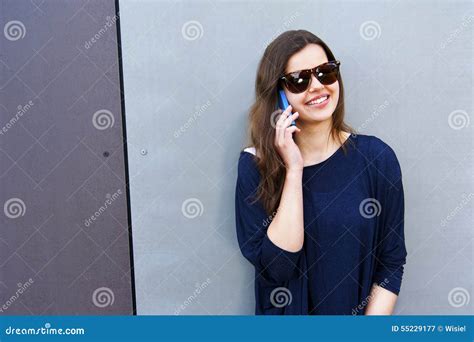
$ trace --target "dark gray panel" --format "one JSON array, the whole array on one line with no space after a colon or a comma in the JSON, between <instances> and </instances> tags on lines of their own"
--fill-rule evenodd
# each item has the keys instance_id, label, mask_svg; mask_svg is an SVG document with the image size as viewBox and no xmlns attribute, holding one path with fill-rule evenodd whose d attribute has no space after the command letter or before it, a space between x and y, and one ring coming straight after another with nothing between
<instances>
[{"instance_id":1,"label":"dark gray panel","mask_svg":"<svg viewBox=\"0 0 474 342\"><path fill-rule=\"evenodd\" d=\"M133 314L133 305L126 181L115 7L113 0L77 1L48 1L9 0L0 2L0 202L2 209L0 216L0 314L49 314Z\"/></svg>"}]
</instances>

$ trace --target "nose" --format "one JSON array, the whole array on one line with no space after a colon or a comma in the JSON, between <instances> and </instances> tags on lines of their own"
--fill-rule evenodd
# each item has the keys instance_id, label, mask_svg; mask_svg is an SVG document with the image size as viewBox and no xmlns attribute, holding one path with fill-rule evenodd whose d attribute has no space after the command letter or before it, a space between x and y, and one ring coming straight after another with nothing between
<instances>
[{"instance_id":1,"label":"nose","mask_svg":"<svg viewBox=\"0 0 474 342\"><path fill-rule=\"evenodd\" d=\"M320 90L324 88L324 85L319 82L319 81L313 73L311 76L311 82L309 90L311 92L316 90Z\"/></svg>"}]
</instances>

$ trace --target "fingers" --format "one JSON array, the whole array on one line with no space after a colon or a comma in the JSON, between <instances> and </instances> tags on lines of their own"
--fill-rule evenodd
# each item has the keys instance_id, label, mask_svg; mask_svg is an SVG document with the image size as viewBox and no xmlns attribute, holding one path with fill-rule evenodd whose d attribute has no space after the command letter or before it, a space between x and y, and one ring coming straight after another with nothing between
<instances>
[{"instance_id":1,"label":"fingers","mask_svg":"<svg viewBox=\"0 0 474 342\"><path fill-rule=\"evenodd\" d=\"M290 104L282 113L279 117L277 121L276 122L276 127L278 127L278 125L282 125L286 117L287 119L288 115L290 115L292 110L292 106Z\"/></svg>"},{"instance_id":2,"label":"fingers","mask_svg":"<svg viewBox=\"0 0 474 342\"><path fill-rule=\"evenodd\" d=\"M289 113L291 113L292 106L290 104L283 112L279 117L276 123L275 128L275 144L277 145L284 140L284 128L287 126L284 126L284 122Z\"/></svg>"},{"instance_id":3,"label":"fingers","mask_svg":"<svg viewBox=\"0 0 474 342\"><path fill-rule=\"evenodd\" d=\"M292 135L296 130L296 132L300 132L301 131L298 127L294 126L289 126L291 127L286 128L284 134L284 138L285 140L292 139Z\"/></svg>"},{"instance_id":4,"label":"fingers","mask_svg":"<svg viewBox=\"0 0 474 342\"><path fill-rule=\"evenodd\" d=\"M285 144L285 140L292 138L292 133L301 131L302 130L295 126L290 126L291 122L298 118L299 114L298 112L291 114L291 105L282 114L277 121L276 127L275 138L275 145L279 146L283 146ZM287 118L287 114L290 114Z\"/></svg>"},{"instance_id":5,"label":"fingers","mask_svg":"<svg viewBox=\"0 0 474 342\"><path fill-rule=\"evenodd\" d=\"M286 117L292 113L292 109L293 109L292 105L288 105L288 107L284 110L282 114L285 114L285 118Z\"/></svg>"},{"instance_id":6,"label":"fingers","mask_svg":"<svg viewBox=\"0 0 474 342\"><path fill-rule=\"evenodd\" d=\"M276 126L275 128L278 130L283 130L287 127L290 126L291 122L298 118L299 116L299 112L293 113L290 112L288 115L290 116L286 116L285 112L282 113L277 121Z\"/></svg>"},{"instance_id":7,"label":"fingers","mask_svg":"<svg viewBox=\"0 0 474 342\"><path fill-rule=\"evenodd\" d=\"M283 123L283 127L285 128L289 126L295 119L299 117L299 113L297 111L286 118Z\"/></svg>"},{"instance_id":8,"label":"fingers","mask_svg":"<svg viewBox=\"0 0 474 342\"><path fill-rule=\"evenodd\" d=\"M296 126L290 126L291 121L292 121L298 117L298 113L295 113L283 121L287 126L286 127L281 124L276 128L275 137L275 145L281 147L292 141L292 136L294 132L301 132L300 128Z\"/></svg>"}]
</instances>

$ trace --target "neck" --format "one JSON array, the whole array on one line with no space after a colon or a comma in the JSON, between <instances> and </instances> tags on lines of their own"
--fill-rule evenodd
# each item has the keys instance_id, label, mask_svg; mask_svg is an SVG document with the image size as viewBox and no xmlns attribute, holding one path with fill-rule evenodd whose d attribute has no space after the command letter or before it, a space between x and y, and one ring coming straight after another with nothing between
<instances>
[{"instance_id":1,"label":"neck","mask_svg":"<svg viewBox=\"0 0 474 342\"><path fill-rule=\"evenodd\" d=\"M339 144L330 134L332 125L332 117L329 119L324 121L314 122L304 122L300 120L297 120L297 125L301 130L300 132L294 135L295 142L299 147L304 160L310 162L317 160L324 159L324 156L331 154L334 149L337 149Z\"/></svg>"}]
</instances>

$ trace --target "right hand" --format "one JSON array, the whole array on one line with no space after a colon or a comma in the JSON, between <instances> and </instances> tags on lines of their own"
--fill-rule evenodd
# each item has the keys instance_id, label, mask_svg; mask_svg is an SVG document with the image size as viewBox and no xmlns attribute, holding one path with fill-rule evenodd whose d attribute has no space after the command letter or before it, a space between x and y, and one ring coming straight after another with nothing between
<instances>
[{"instance_id":1,"label":"right hand","mask_svg":"<svg viewBox=\"0 0 474 342\"><path fill-rule=\"evenodd\" d=\"M292 121L298 118L299 114L298 112L291 114L292 107L290 104L280 116L276 123L275 142L275 147L285 163L287 170L302 170L304 163L300 149L294 141L292 135L295 132L299 132L302 130L295 126L290 126Z\"/></svg>"}]
</instances>

